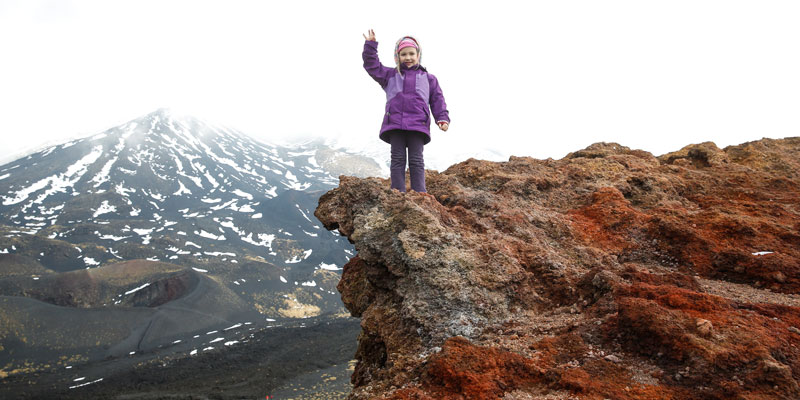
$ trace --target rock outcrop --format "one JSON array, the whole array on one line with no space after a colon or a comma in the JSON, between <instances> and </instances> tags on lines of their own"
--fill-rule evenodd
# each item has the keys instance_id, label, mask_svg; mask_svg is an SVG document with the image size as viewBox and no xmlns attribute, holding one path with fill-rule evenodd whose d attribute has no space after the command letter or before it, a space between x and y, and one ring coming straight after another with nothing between
<instances>
[{"instance_id":1,"label":"rock outcrop","mask_svg":"<svg viewBox=\"0 0 800 400\"><path fill-rule=\"evenodd\" d=\"M341 177L339 187L324 195L315 214L329 230L337 229L354 243L358 253L345 267L338 288L349 311L362 319L351 399L711 399L800 398L800 137L780 140L765 140L719 149L712 143L697 144L660 157L614 144L598 143L559 160L512 157L507 163L467 160L440 173L427 171L428 194L395 192L384 179Z\"/></svg>"}]
</instances>

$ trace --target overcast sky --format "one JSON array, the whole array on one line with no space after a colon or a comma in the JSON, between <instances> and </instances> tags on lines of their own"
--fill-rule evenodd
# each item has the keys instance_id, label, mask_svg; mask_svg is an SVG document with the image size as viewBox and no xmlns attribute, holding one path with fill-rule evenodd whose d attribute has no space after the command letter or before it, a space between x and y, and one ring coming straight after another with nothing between
<instances>
[{"instance_id":1,"label":"overcast sky","mask_svg":"<svg viewBox=\"0 0 800 400\"><path fill-rule=\"evenodd\" d=\"M616 142L660 155L692 143L714 141L721 147L767 137L800 136L800 1L679 1L401 1L65 1L0 0L0 163L47 144L92 135L163 107L224 123L267 142L300 137L341 137L345 143L380 146L377 136L385 100L383 92L361 67L362 34L372 27L376 31L382 62L392 66L392 46L399 36L415 35L422 45L422 64L440 80L453 123L447 133L434 132L433 142L426 147L426 157L460 157L493 149L501 153L554 159L598 141Z\"/></svg>"}]
</instances>

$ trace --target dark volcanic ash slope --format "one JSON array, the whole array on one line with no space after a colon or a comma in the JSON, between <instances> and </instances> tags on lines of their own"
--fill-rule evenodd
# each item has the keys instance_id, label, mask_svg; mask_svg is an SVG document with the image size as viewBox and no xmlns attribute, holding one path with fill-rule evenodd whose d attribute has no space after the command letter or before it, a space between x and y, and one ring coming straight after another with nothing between
<instances>
[{"instance_id":1,"label":"dark volcanic ash slope","mask_svg":"<svg viewBox=\"0 0 800 400\"><path fill-rule=\"evenodd\" d=\"M328 229L337 229L354 243L358 254L346 265L338 287L349 311L363 319L351 398L432 399L665 399L800 398L800 357L800 138L759 141L721 149L707 142L659 157L618 145L599 143L555 161L514 157L503 163L468 160L440 173L428 171L428 194L392 192L386 180L348 178L322 197L315 214Z\"/></svg>"},{"instance_id":2,"label":"dark volcanic ash slope","mask_svg":"<svg viewBox=\"0 0 800 400\"><path fill-rule=\"evenodd\" d=\"M176 340L185 341L199 331L207 332L222 325L233 326L235 322L254 318L256 314L247 303L225 286L208 275L169 264L145 261L130 261L97 268L47 276L33 289L23 289L24 293L16 293L7 287L3 289L17 295L0 296L0 323L4 359L12 361L12 366L24 359L32 368L37 362L63 368L79 360L87 361L151 351ZM141 283L137 288L125 291L130 281Z\"/></svg>"}]
</instances>

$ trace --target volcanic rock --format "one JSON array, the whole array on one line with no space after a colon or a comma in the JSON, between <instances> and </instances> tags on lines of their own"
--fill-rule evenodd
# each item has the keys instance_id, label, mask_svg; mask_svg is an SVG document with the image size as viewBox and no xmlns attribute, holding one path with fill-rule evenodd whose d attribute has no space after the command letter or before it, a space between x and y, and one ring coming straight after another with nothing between
<instances>
[{"instance_id":1,"label":"volcanic rock","mask_svg":"<svg viewBox=\"0 0 800 400\"><path fill-rule=\"evenodd\" d=\"M800 138L767 139L721 149L707 142L659 157L613 143L598 143L559 160L512 157L506 162L467 160L440 173L427 171L428 193L392 191L386 179L341 177L339 187L322 196L315 214L330 231L336 229L354 243L358 253L345 267L338 288L348 309L362 321L351 399L570 399L673 399L800 398L800 334L800 188Z\"/></svg>"}]
</instances>

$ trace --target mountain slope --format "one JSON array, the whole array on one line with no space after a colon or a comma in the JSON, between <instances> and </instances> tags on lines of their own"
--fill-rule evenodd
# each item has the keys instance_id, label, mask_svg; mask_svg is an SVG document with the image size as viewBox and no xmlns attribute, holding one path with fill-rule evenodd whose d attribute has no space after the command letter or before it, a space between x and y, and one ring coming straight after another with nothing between
<instances>
[{"instance_id":1,"label":"mountain slope","mask_svg":"<svg viewBox=\"0 0 800 400\"><path fill-rule=\"evenodd\" d=\"M0 167L0 297L4 304L3 324L6 328L0 338L0 372L38 370L60 358L88 361L145 350L168 348L187 353L199 349L185 346L195 335L246 323L260 329L292 319L341 314L343 308L335 289L341 267L354 254L346 239L321 227L312 214L319 195L339 182L329 169L367 174L381 171L373 160L314 143L289 147L260 143L237 131L160 110L94 136L51 147ZM68 321L85 320L83 335L69 334ZM47 325L63 327L62 331L35 329ZM176 339L185 345L171 346Z\"/></svg>"},{"instance_id":2,"label":"mountain slope","mask_svg":"<svg viewBox=\"0 0 800 400\"><path fill-rule=\"evenodd\" d=\"M127 244L125 251L136 252L142 258L177 261L188 256L234 258L235 249L246 248L272 262L282 263L303 254L305 238L313 238L324 232L308 218L315 196L293 196L297 209L289 210L298 222L287 226L272 223L274 211L263 203L291 190L310 193L331 187L338 181L316 164L313 150L299 151L258 143L235 131L211 126L191 118L175 119L164 109L90 138L54 147L0 168L1 217L5 225L17 227L22 234L43 233L46 237L72 243L91 242L109 248L105 253L78 254L79 249L65 250L64 259L50 259L60 255L36 256L44 265L65 269L94 265L115 259L130 259L134 254L119 254L121 244Z\"/></svg>"}]
</instances>

